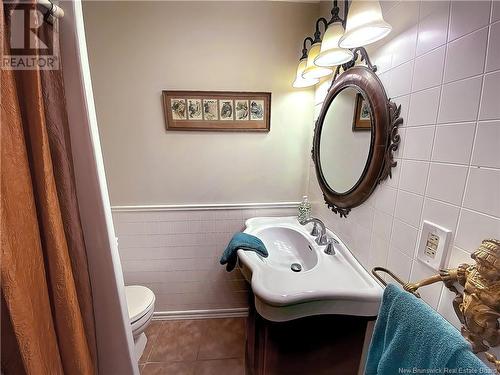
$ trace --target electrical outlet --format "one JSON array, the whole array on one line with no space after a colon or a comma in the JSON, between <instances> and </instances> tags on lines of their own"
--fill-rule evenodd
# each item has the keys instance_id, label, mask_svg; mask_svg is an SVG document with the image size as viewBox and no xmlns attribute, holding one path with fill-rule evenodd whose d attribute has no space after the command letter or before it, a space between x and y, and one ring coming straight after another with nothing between
<instances>
[{"instance_id":1,"label":"electrical outlet","mask_svg":"<svg viewBox=\"0 0 500 375\"><path fill-rule=\"evenodd\" d=\"M430 222L424 221L422 232L420 239L417 257L421 261L436 270L438 270L444 267L446 259L452 232L447 229Z\"/></svg>"}]
</instances>

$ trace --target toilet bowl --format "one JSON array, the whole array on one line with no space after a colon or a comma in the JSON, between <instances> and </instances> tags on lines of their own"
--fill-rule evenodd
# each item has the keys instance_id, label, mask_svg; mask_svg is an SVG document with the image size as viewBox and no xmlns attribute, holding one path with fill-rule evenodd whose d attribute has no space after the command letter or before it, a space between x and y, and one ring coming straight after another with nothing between
<instances>
[{"instance_id":1,"label":"toilet bowl","mask_svg":"<svg viewBox=\"0 0 500 375\"><path fill-rule=\"evenodd\" d=\"M136 285L125 286L125 291L127 303L130 322L131 323L135 346L136 359L139 360L142 355L147 342L147 338L144 332L151 320L153 315L154 309L155 295L148 287Z\"/></svg>"}]
</instances>

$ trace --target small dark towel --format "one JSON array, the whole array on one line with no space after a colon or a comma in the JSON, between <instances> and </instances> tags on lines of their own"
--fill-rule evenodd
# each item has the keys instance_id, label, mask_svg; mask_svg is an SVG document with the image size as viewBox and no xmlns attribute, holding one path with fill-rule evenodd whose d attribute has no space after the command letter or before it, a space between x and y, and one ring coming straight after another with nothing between
<instances>
[{"instance_id":1,"label":"small dark towel","mask_svg":"<svg viewBox=\"0 0 500 375\"><path fill-rule=\"evenodd\" d=\"M223 265L227 263L226 270L229 272L233 270L236 265L237 259L237 250L240 249L247 251L253 251L259 254L264 257L268 257L268 252L263 242L255 236L240 232L235 234L234 234L231 240L228 245L224 251L219 263Z\"/></svg>"},{"instance_id":2,"label":"small dark towel","mask_svg":"<svg viewBox=\"0 0 500 375\"><path fill-rule=\"evenodd\" d=\"M482 374L491 373L483 362L472 353L470 345L461 335L459 331L423 301L390 283L385 290L370 346L364 375L385 375L417 372L425 373L443 373Z\"/></svg>"}]
</instances>

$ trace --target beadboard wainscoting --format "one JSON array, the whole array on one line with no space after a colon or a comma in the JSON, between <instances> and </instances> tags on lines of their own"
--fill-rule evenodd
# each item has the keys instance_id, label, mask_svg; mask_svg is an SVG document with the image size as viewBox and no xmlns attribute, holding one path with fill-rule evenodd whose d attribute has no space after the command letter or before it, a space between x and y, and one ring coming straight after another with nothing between
<instances>
[{"instance_id":1,"label":"beadboard wainscoting","mask_svg":"<svg viewBox=\"0 0 500 375\"><path fill-rule=\"evenodd\" d=\"M146 206L112 206L113 218L126 285L137 284L149 287L156 294L155 319L172 319L212 317L225 317L246 315L248 306L248 286L238 269L229 273L219 263L219 258L233 234L244 229L246 220L251 217L264 216L291 216L297 214L298 202L281 202L266 204L237 204Z\"/></svg>"},{"instance_id":2,"label":"beadboard wainscoting","mask_svg":"<svg viewBox=\"0 0 500 375\"><path fill-rule=\"evenodd\" d=\"M424 219L454 231L447 265L453 267L463 262L472 262L470 255L485 238L500 238L500 1L398 1L382 3L385 20L394 27L388 38L369 48L371 59L378 67L378 74L392 100L402 106L403 125L400 130L402 141L396 156L398 165L393 171L393 176L381 184L367 202L353 209L345 220L332 213L325 204L311 162L309 190L313 215L320 217L340 236L367 269L377 266L386 266L404 279L415 281L437 273L416 259L416 253ZM459 326L451 304L454 295L439 283L420 290L423 299L452 323ZM316 114L318 114L330 83L326 81L316 89Z\"/></svg>"}]
</instances>

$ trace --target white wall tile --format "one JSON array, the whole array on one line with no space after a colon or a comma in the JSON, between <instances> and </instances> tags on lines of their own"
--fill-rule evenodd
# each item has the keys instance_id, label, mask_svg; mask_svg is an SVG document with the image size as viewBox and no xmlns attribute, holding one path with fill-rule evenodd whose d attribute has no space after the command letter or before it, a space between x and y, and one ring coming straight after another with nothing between
<instances>
[{"instance_id":1,"label":"white wall tile","mask_svg":"<svg viewBox=\"0 0 500 375\"><path fill-rule=\"evenodd\" d=\"M416 127L408 128L406 132L406 136L404 152L404 157L407 158L421 160L429 160L431 155L435 126L424 126L420 127Z\"/></svg>"},{"instance_id":2,"label":"white wall tile","mask_svg":"<svg viewBox=\"0 0 500 375\"><path fill-rule=\"evenodd\" d=\"M398 190L388 187L383 186L378 189L375 203L375 207L376 209L388 214L393 215L395 206L397 191Z\"/></svg>"},{"instance_id":3,"label":"white wall tile","mask_svg":"<svg viewBox=\"0 0 500 375\"><path fill-rule=\"evenodd\" d=\"M454 163L468 164L470 159L473 143L475 128L475 123L460 123L462 124L439 125L436 128L433 148L432 159L433 161Z\"/></svg>"},{"instance_id":4,"label":"white wall tile","mask_svg":"<svg viewBox=\"0 0 500 375\"><path fill-rule=\"evenodd\" d=\"M427 162L408 160L403 160L401 164L397 168L401 172L399 188L404 190L423 195L424 194L427 181L427 176L429 167L429 163Z\"/></svg>"},{"instance_id":5,"label":"white wall tile","mask_svg":"<svg viewBox=\"0 0 500 375\"><path fill-rule=\"evenodd\" d=\"M408 116L409 107L410 95L404 95L406 96L402 96L395 98L391 100L397 104L395 105L400 105L401 107L400 117L403 118L403 122L401 126L402 127L403 127L407 126Z\"/></svg>"},{"instance_id":6,"label":"white wall tile","mask_svg":"<svg viewBox=\"0 0 500 375\"><path fill-rule=\"evenodd\" d=\"M472 165L487 167L500 168L500 121L489 121L478 123L472 160Z\"/></svg>"},{"instance_id":7,"label":"white wall tile","mask_svg":"<svg viewBox=\"0 0 500 375\"><path fill-rule=\"evenodd\" d=\"M500 2L499 2L495 0L492 5L492 15L491 22L494 22L500 20Z\"/></svg>"},{"instance_id":8,"label":"white wall tile","mask_svg":"<svg viewBox=\"0 0 500 375\"><path fill-rule=\"evenodd\" d=\"M470 209L495 216L500 217L500 169L491 169L471 167L469 171L469 177L465 193L464 206Z\"/></svg>"},{"instance_id":9,"label":"white wall tile","mask_svg":"<svg viewBox=\"0 0 500 375\"><path fill-rule=\"evenodd\" d=\"M400 136L400 142L398 148L395 153L394 157L401 158L403 157L404 153L404 149L406 138L406 130L408 130L404 127L402 127L398 129L398 133Z\"/></svg>"},{"instance_id":10,"label":"white wall tile","mask_svg":"<svg viewBox=\"0 0 500 375\"><path fill-rule=\"evenodd\" d=\"M411 87L411 81L413 66L413 61L406 63L401 65L391 70L391 82L389 90L388 96L393 97L405 95L410 93Z\"/></svg>"},{"instance_id":11,"label":"white wall tile","mask_svg":"<svg viewBox=\"0 0 500 375\"><path fill-rule=\"evenodd\" d=\"M390 96L389 90L391 86L391 79L392 71L386 71L388 72L380 73L378 76L380 80L384 87L387 91L387 94Z\"/></svg>"},{"instance_id":12,"label":"white wall tile","mask_svg":"<svg viewBox=\"0 0 500 375\"><path fill-rule=\"evenodd\" d=\"M390 240L387 238L378 236L374 232L372 235L370 247L370 263L375 266L380 266L384 267L386 265L389 248Z\"/></svg>"},{"instance_id":13,"label":"white wall tile","mask_svg":"<svg viewBox=\"0 0 500 375\"><path fill-rule=\"evenodd\" d=\"M415 228L401 221L396 219L394 222L391 240L391 246L399 250L411 258L413 258L416 246L418 235L418 229Z\"/></svg>"},{"instance_id":14,"label":"white wall tile","mask_svg":"<svg viewBox=\"0 0 500 375\"><path fill-rule=\"evenodd\" d=\"M392 168L391 172L392 176L392 177L387 178L382 184L384 184L390 187L397 189L399 184L400 174L402 168L401 167L402 160L398 158L397 160L395 157L394 161L396 162L396 167Z\"/></svg>"},{"instance_id":15,"label":"white wall tile","mask_svg":"<svg viewBox=\"0 0 500 375\"><path fill-rule=\"evenodd\" d=\"M408 126L433 124L436 122L436 118L438 111L439 104L440 88L438 87L411 94L408 121Z\"/></svg>"},{"instance_id":16,"label":"white wall tile","mask_svg":"<svg viewBox=\"0 0 500 375\"><path fill-rule=\"evenodd\" d=\"M410 276L412 259L410 257L399 250L391 246L388 256L387 261L387 266L394 274L398 276L404 280L409 280Z\"/></svg>"},{"instance_id":17,"label":"white wall tile","mask_svg":"<svg viewBox=\"0 0 500 375\"><path fill-rule=\"evenodd\" d=\"M484 75L484 81L479 120L489 120L500 119L500 97L499 93L500 81L500 71Z\"/></svg>"},{"instance_id":18,"label":"white wall tile","mask_svg":"<svg viewBox=\"0 0 500 375\"><path fill-rule=\"evenodd\" d=\"M467 175L467 167L463 166L444 164L437 164L431 164L429 175L429 181L426 194L427 196L450 203L457 205L460 205L462 201L462 197Z\"/></svg>"},{"instance_id":19,"label":"white wall tile","mask_svg":"<svg viewBox=\"0 0 500 375\"><path fill-rule=\"evenodd\" d=\"M434 200L429 198L426 198L423 206L422 221L429 221L450 230L455 234L456 232L460 209L458 206L451 205L443 202Z\"/></svg>"},{"instance_id":20,"label":"white wall tile","mask_svg":"<svg viewBox=\"0 0 500 375\"><path fill-rule=\"evenodd\" d=\"M451 8L451 18L450 31L448 40L451 41L473 31L485 26L489 23L490 9L491 1L452 1Z\"/></svg>"},{"instance_id":21,"label":"white wall tile","mask_svg":"<svg viewBox=\"0 0 500 375\"><path fill-rule=\"evenodd\" d=\"M422 299L432 307L432 308L437 309L441 292L443 287L441 283L437 283L425 287L418 290L420 294ZM417 260L413 261L413 265L410 278L411 282L415 282L434 275L437 272L426 265Z\"/></svg>"},{"instance_id":22,"label":"white wall tile","mask_svg":"<svg viewBox=\"0 0 500 375\"><path fill-rule=\"evenodd\" d=\"M388 45L385 45L379 48L371 49L372 45L366 47L372 57L372 61L377 67L377 73L382 73L388 71L392 66L392 51Z\"/></svg>"},{"instance_id":23,"label":"white wall tile","mask_svg":"<svg viewBox=\"0 0 500 375\"><path fill-rule=\"evenodd\" d=\"M473 121L476 119L479 102L482 77L476 77L451 83L443 86L443 91L441 97L441 103L439 111L438 120L439 123L466 121Z\"/></svg>"},{"instance_id":24,"label":"white wall tile","mask_svg":"<svg viewBox=\"0 0 500 375\"><path fill-rule=\"evenodd\" d=\"M481 243L482 240L489 238L500 238L500 219L496 218L473 211L462 208L461 212L455 241L455 245L469 252L473 252Z\"/></svg>"},{"instance_id":25,"label":"white wall tile","mask_svg":"<svg viewBox=\"0 0 500 375\"><path fill-rule=\"evenodd\" d=\"M497 47L500 45L500 22L490 25L490 33L488 45L488 51L486 61L486 72L491 72L491 71L500 69L500 48ZM497 1L494 2L497 3Z\"/></svg>"},{"instance_id":26,"label":"white wall tile","mask_svg":"<svg viewBox=\"0 0 500 375\"><path fill-rule=\"evenodd\" d=\"M483 28L454 41L448 44L445 68L444 82L448 82L470 77L483 73L488 35L488 28Z\"/></svg>"},{"instance_id":27,"label":"white wall tile","mask_svg":"<svg viewBox=\"0 0 500 375\"><path fill-rule=\"evenodd\" d=\"M392 66L394 67L406 62L414 58L416 49L417 27L413 26L402 33L398 35L391 41L393 53L392 62Z\"/></svg>"},{"instance_id":28,"label":"white wall tile","mask_svg":"<svg viewBox=\"0 0 500 375\"><path fill-rule=\"evenodd\" d=\"M446 43L450 8L450 1L422 1L420 7L420 21L418 33L417 48L417 56L427 52Z\"/></svg>"},{"instance_id":29,"label":"white wall tile","mask_svg":"<svg viewBox=\"0 0 500 375\"><path fill-rule=\"evenodd\" d=\"M443 74L443 70L445 55L445 47L443 46L432 51L420 57L415 60L414 77L413 75L412 91L417 91L436 86L441 84Z\"/></svg>"},{"instance_id":30,"label":"white wall tile","mask_svg":"<svg viewBox=\"0 0 500 375\"><path fill-rule=\"evenodd\" d=\"M389 240L391 235L392 226L393 220L393 216L377 210L375 210L374 214L373 231L376 236Z\"/></svg>"},{"instance_id":31,"label":"white wall tile","mask_svg":"<svg viewBox=\"0 0 500 375\"><path fill-rule=\"evenodd\" d=\"M471 263L471 254L468 252L455 246L450 250L450 254L448 262L448 267L456 267L460 264L465 263Z\"/></svg>"},{"instance_id":32,"label":"white wall tile","mask_svg":"<svg viewBox=\"0 0 500 375\"><path fill-rule=\"evenodd\" d=\"M395 211L395 217L415 227L418 227L422 210L423 200L423 196L410 193L399 189L397 197L397 201Z\"/></svg>"},{"instance_id":33,"label":"white wall tile","mask_svg":"<svg viewBox=\"0 0 500 375\"><path fill-rule=\"evenodd\" d=\"M418 23L419 15L420 1L413 1L410 0L406 1L400 1L398 5L389 10L384 16L385 20L392 26L392 30L390 35L393 39L397 36L404 34L408 30L409 30ZM391 40L384 42L384 44L390 44Z\"/></svg>"}]
</instances>

